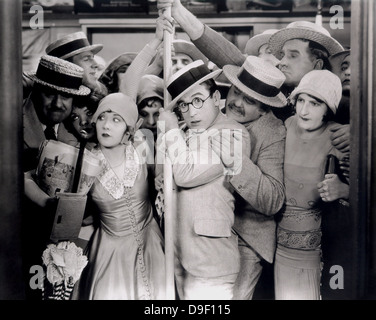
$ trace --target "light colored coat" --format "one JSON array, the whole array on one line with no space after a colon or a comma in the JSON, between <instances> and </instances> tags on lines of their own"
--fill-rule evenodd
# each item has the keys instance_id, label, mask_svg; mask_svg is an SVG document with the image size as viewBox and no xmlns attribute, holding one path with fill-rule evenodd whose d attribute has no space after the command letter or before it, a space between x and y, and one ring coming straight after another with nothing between
<instances>
[{"instance_id":1,"label":"light colored coat","mask_svg":"<svg viewBox=\"0 0 376 320\"><path fill-rule=\"evenodd\" d=\"M251 138L251 155L250 159L243 159L243 164L241 173L231 178L230 182L240 196L236 201L235 220L234 229L244 241L250 245L260 256L270 263L273 262L276 245L276 222L274 216L281 208L285 200L285 192L283 180L283 170L286 130L281 120L277 119L272 112L270 112L246 126Z\"/></svg>"},{"instance_id":2,"label":"light colored coat","mask_svg":"<svg viewBox=\"0 0 376 320\"><path fill-rule=\"evenodd\" d=\"M276 244L276 237L275 233L276 225L274 216L283 205L285 199L283 177L283 167L286 130L282 122L270 112L247 126L251 140L251 159L244 159L241 174L233 177L230 182L240 196L236 201L236 216L234 228L239 235L249 245L262 257L269 262L273 261ZM198 48L203 53L220 68L228 64L242 66L246 58L236 46L212 29L205 25L204 33L201 37L193 41Z\"/></svg>"},{"instance_id":3,"label":"light colored coat","mask_svg":"<svg viewBox=\"0 0 376 320\"><path fill-rule=\"evenodd\" d=\"M209 153L215 155L208 143L197 143L196 134L186 140L181 134L178 141L168 151L172 163L175 182L178 187L177 194L177 212L176 223L174 232L176 236L175 243L176 255L183 267L194 276L203 277L216 277L238 273L240 267L237 243L237 237L233 231L235 200L233 191L224 174L224 167L219 158L210 162L213 164L192 163L193 154L197 154L200 158L204 155ZM219 113L214 123L206 132L199 135L200 141L208 141L211 130L234 129L242 129L244 151L249 153L249 135L245 127Z\"/></svg>"}]
</instances>

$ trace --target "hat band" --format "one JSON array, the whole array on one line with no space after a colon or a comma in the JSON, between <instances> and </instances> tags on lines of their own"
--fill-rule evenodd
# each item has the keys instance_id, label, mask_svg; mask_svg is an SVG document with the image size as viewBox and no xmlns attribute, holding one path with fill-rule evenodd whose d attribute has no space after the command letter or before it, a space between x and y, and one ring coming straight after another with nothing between
<instances>
[{"instance_id":1,"label":"hat band","mask_svg":"<svg viewBox=\"0 0 376 320\"><path fill-rule=\"evenodd\" d=\"M210 70L204 65L202 65L195 68L193 68L189 70L178 78L168 86L167 90L168 90L171 96L172 100L174 99L181 93L201 79L210 73Z\"/></svg>"},{"instance_id":2,"label":"hat band","mask_svg":"<svg viewBox=\"0 0 376 320\"><path fill-rule=\"evenodd\" d=\"M65 55L82 48L90 46L90 44L87 39L79 39L72 41L58 47L50 51L48 54L59 58L65 56Z\"/></svg>"},{"instance_id":3,"label":"hat band","mask_svg":"<svg viewBox=\"0 0 376 320\"><path fill-rule=\"evenodd\" d=\"M276 87L267 84L258 79L252 75L245 69L244 68L238 76L238 79L246 86L256 92L264 96L269 97L273 97L277 96L280 92L280 90Z\"/></svg>"},{"instance_id":4,"label":"hat band","mask_svg":"<svg viewBox=\"0 0 376 320\"><path fill-rule=\"evenodd\" d=\"M70 89L78 90L79 88L82 84L82 78L60 73L56 71L49 69L44 66L40 64L38 67L36 74L37 78L49 84Z\"/></svg>"}]
</instances>

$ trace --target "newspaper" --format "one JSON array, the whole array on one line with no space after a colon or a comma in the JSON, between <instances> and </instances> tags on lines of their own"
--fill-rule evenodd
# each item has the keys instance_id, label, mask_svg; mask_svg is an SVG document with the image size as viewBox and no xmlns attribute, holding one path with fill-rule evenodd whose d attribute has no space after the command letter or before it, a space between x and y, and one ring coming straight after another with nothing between
<instances>
[{"instance_id":1,"label":"newspaper","mask_svg":"<svg viewBox=\"0 0 376 320\"><path fill-rule=\"evenodd\" d=\"M79 152L79 148L58 141L48 140L41 146L39 161L36 173L36 181L40 188L51 197L55 196L57 193L72 192L73 182L75 174L75 169ZM83 158L82 169L79 181L77 193L86 195L90 189L96 177L100 173L101 167L101 160L87 149L85 149Z\"/></svg>"}]
</instances>

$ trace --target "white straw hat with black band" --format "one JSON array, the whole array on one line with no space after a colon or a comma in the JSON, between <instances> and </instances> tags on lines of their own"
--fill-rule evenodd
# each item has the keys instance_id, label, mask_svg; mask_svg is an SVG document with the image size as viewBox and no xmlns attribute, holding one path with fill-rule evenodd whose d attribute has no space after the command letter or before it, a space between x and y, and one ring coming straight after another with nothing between
<instances>
[{"instance_id":1,"label":"white straw hat with black band","mask_svg":"<svg viewBox=\"0 0 376 320\"><path fill-rule=\"evenodd\" d=\"M327 50L330 56L344 50L341 44L337 40L333 38L330 34L325 28L314 23L309 21L296 21L289 24L284 28L273 34L270 38L269 43L269 47L272 52L277 58L281 59L281 51L285 42L294 39L304 39L313 41L319 44Z\"/></svg>"},{"instance_id":2,"label":"white straw hat with black band","mask_svg":"<svg viewBox=\"0 0 376 320\"><path fill-rule=\"evenodd\" d=\"M187 65L172 75L170 79L167 84L167 89L171 96L172 101L169 103L168 108L169 109L173 108L179 99L188 92L194 86L202 83L210 79L215 79L222 71L222 69L212 71L206 66L202 60L197 60Z\"/></svg>"},{"instance_id":3,"label":"white straw hat with black band","mask_svg":"<svg viewBox=\"0 0 376 320\"><path fill-rule=\"evenodd\" d=\"M277 68L263 59L255 56L248 56L242 66L240 67L232 65L227 65L223 67L223 72L231 83L245 94L267 105L274 107L283 107L287 104L287 100L283 93L279 90L286 79L284 74Z\"/></svg>"},{"instance_id":4,"label":"white straw hat with black band","mask_svg":"<svg viewBox=\"0 0 376 320\"><path fill-rule=\"evenodd\" d=\"M77 65L53 56L45 55L40 58L40 61L36 73L28 76L36 83L54 89L58 91L78 96L86 96L90 94L91 90L82 84L84 70Z\"/></svg>"},{"instance_id":5,"label":"white straw hat with black band","mask_svg":"<svg viewBox=\"0 0 376 320\"><path fill-rule=\"evenodd\" d=\"M102 50L103 46L102 44L97 44L91 45L88 40L84 32L80 31L80 32L71 33L57 40L49 45L46 49L46 54L57 57L62 59L66 59L83 52L91 51L95 56L98 52Z\"/></svg>"}]
</instances>

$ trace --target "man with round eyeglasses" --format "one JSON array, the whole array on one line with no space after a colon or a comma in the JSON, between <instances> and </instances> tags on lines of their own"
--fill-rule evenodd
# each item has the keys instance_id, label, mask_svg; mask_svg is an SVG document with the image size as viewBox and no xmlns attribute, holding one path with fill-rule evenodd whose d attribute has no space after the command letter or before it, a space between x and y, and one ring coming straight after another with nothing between
<instances>
[{"instance_id":1,"label":"man with round eyeglasses","mask_svg":"<svg viewBox=\"0 0 376 320\"><path fill-rule=\"evenodd\" d=\"M241 142L234 149L234 165L232 169L236 170L236 152L243 153L249 158L250 146L249 135L245 127L220 112L220 94L213 79L218 76L221 70L211 72L201 59L188 65L174 74L166 86L173 99L167 109L177 108L188 130L184 132L180 128L178 119L175 113L160 108L159 124L164 124L166 133L157 139L158 151L166 152L171 160L174 179L177 186L177 211L174 219L175 277L179 300L231 300L240 265L240 259L237 243L237 237L232 228L234 222L235 196L227 180L228 171L218 155L212 149L211 140L226 133L238 135ZM241 165L241 155L238 160Z\"/></svg>"}]
</instances>

